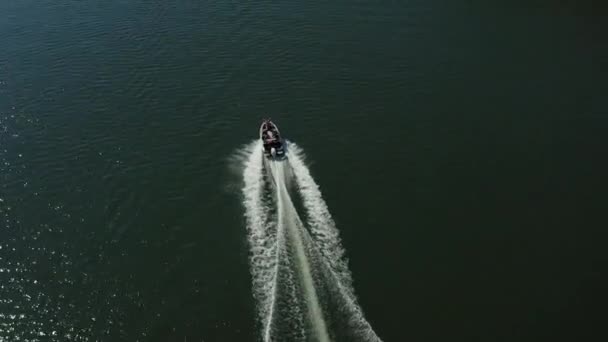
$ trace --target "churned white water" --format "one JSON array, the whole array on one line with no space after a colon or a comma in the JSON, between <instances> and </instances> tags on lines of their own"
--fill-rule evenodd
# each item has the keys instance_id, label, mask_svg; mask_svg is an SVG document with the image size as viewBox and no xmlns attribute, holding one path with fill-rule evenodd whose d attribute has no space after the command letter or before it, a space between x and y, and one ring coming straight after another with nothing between
<instances>
[{"instance_id":1,"label":"churned white water","mask_svg":"<svg viewBox=\"0 0 608 342\"><path fill-rule=\"evenodd\" d=\"M381 341L365 319L354 294L351 277L340 241L338 231L320 190L305 164L303 151L293 143L289 143L285 161L264 160L261 143L257 141L246 146L241 152L243 167L243 201L247 226L254 296L256 300L258 316L264 341L310 341L329 342L335 334L326 322L328 305L337 305L350 335L361 341ZM302 223L286 185L293 182L301 198L307 219ZM320 285L329 290L330 295L334 298L321 302L316 288ZM313 256L320 260L311 261Z\"/></svg>"}]
</instances>

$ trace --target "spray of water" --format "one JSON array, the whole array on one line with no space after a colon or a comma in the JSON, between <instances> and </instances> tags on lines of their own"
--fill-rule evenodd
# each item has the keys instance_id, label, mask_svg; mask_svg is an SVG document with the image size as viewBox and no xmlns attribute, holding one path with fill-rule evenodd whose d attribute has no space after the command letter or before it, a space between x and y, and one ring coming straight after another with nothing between
<instances>
[{"instance_id":1,"label":"spray of water","mask_svg":"<svg viewBox=\"0 0 608 342\"><path fill-rule=\"evenodd\" d=\"M313 278L303 240L302 234L303 231L301 222L285 186L285 180L286 176L284 168L284 163L281 161L271 161L269 162L275 184L277 199L278 225L281 229L285 229L285 236L289 239L294 251L297 270L300 272L299 277L302 281L303 294L306 299L306 304L313 332L319 342L329 342L329 338L321 307L317 296Z\"/></svg>"},{"instance_id":2,"label":"spray of water","mask_svg":"<svg viewBox=\"0 0 608 342\"><path fill-rule=\"evenodd\" d=\"M244 172L243 203L245 207L245 213L248 231L248 239L251 251L251 267L254 296L258 304L259 318L266 332L269 329L272 317L275 298L275 282L278 265L278 255L277 230L270 219L270 209L264 199L264 191L263 154L259 142L254 142L244 147L241 153L244 161ZM269 341L268 336L264 340Z\"/></svg>"},{"instance_id":3,"label":"spray of water","mask_svg":"<svg viewBox=\"0 0 608 342\"><path fill-rule=\"evenodd\" d=\"M243 196L251 254L250 258L254 292L264 341L330 341L330 337L347 336L348 341L380 341L365 318L357 303L352 284L352 280L334 222L318 187L305 164L302 150L293 143L288 144L287 161L264 161L261 143L255 142L246 146L241 152L244 168L243 175L244 179ZM307 216L306 225L301 221L286 186L292 173ZM342 320L342 324L327 325L326 320L330 311L339 313L333 321ZM348 329L346 333L329 332L333 328ZM325 300L320 299L317 291L324 291Z\"/></svg>"},{"instance_id":4,"label":"spray of water","mask_svg":"<svg viewBox=\"0 0 608 342\"><path fill-rule=\"evenodd\" d=\"M290 143L288 160L294 173L299 191L302 196L308 216L308 225L314 243L319 246L318 251L323 255L323 259L328 267L328 272L332 282L333 288L337 291L335 300L343 307L339 308L346 313L348 318L347 323L353 337L363 341L380 341L368 321L364 318L362 310L357 303L352 284L352 277L348 269L347 263L336 226L333 219L323 198L319 187L314 180L304 162L304 152L294 143Z\"/></svg>"}]
</instances>

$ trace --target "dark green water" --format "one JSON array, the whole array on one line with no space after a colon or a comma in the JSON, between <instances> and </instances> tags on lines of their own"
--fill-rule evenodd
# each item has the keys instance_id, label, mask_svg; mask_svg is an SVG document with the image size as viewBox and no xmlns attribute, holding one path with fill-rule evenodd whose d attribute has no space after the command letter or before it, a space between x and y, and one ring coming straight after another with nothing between
<instances>
[{"instance_id":1,"label":"dark green water","mask_svg":"<svg viewBox=\"0 0 608 342\"><path fill-rule=\"evenodd\" d=\"M360 304L375 331L386 341L535 341L569 337L575 340L597 340L606 316L595 312L605 308L606 225L607 69L606 11L590 2L468 2L463 7L446 1L173 1L5 1L0 6L0 341L255 341L260 337L255 318L239 179L229 167L228 158L237 148L255 138L261 116L272 115L284 134L306 150L310 166L341 232Z\"/></svg>"}]
</instances>

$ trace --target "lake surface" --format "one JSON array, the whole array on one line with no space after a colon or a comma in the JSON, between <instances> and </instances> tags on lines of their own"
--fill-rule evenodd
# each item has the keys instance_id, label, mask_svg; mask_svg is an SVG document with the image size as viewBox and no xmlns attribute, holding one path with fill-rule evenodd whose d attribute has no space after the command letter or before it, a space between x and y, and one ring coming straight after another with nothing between
<instances>
[{"instance_id":1,"label":"lake surface","mask_svg":"<svg viewBox=\"0 0 608 342\"><path fill-rule=\"evenodd\" d=\"M605 331L605 312L606 266L607 119L606 86L608 51L605 8L592 7L593 1L470 2L426 1L174 1L5 0L0 3L0 341L256 341L261 338L252 293L248 245L240 195L241 175L230 166L230 155L256 138L261 117L272 116L285 136L300 145L339 229L354 280L355 293L368 321L383 341L507 341L598 340Z\"/></svg>"}]
</instances>

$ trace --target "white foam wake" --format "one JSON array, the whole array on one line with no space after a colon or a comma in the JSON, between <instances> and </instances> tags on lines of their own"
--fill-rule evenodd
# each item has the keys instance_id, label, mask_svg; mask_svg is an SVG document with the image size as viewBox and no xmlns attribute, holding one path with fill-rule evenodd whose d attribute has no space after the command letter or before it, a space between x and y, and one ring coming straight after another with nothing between
<instances>
[{"instance_id":1,"label":"white foam wake","mask_svg":"<svg viewBox=\"0 0 608 342\"><path fill-rule=\"evenodd\" d=\"M270 220L270 209L264 201L264 189L263 156L261 144L257 140L244 148L242 152L244 167L243 177L244 181L243 193L244 197L243 201L248 231L248 240L251 251L250 257L254 296L258 304L257 309L260 320L265 330L265 336L269 332L272 319L275 298L275 282L278 264L277 231Z\"/></svg>"},{"instance_id":2,"label":"white foam wake","mask_svg":"<svg viewBox=\"0 0 608 342\"><path fill-rule=\"evenodd\" d=\"M281 161L271 161L270 164L275 182L277 201L278 225L281 229L285 229L285 238L290 240L289 242L295 251L295 256L297 267L302 284L304 294L312 327L312 331L319 342L328 342L330 341L322 311L316 291L313 278L304 245L302 234L304 231L302 225L292 201L287 191L285 184L286 174L284 168L285 164Z\"/></svg>"},{"instance_id":3,"label":"white foam wake","mask_svg":"<svg viewBox=\"0 0 608 342\"><path fill-rule=\"evenodd\" d=\"M242 150L242 156L244 185L243 189L245 213L247 225L254 293L264 341L313 341L330 342L330 335L350 341L380 341L364 317L355 297L350 274L336 227L319 188L305 164L302 150L292 143L288 144L287 161L279 162L269 162L269 170L265 169L261 143L255 141ZM292 173L307 216L306 227L301 220L287 189ZM333 314L331 327L324 321ZM320 301L318 291L323 291L324 301ZM337 332L329 328L347 330L346 332Z\"/></svg>"},{"instance_id":4,"label":"white foam wake","mask_svg":"<svg viewBox=\"0 0 608 342\"><path fill-rule=\"evenodd\" d=\"M296 144L289 142L289 148L288 161L292 168L299 191L302 196L308 216L307 224L310 230L312 239L319 248L324 260L328 266L330 274L334 281L344 309L348 314L348 324L354 335L365 341L381 341L365 318L361 309L357 303L352 284L352 277L348 269L348 263L344 255L344 250L341 245L339 234L319 187L314 180L304 162L304 153Z\"/></svg>"}]
</instances>

